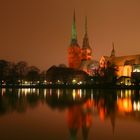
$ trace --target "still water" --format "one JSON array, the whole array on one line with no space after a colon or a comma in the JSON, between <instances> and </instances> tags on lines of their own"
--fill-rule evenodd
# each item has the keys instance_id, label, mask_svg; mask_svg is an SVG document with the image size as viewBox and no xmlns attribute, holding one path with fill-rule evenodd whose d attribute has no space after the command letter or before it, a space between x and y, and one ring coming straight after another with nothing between
<instances>
[{"instance_id":1,"label":"still water","mask_svg":"<svg viewBox=\"0 0 140 140\"><path fill-rule=\"evenodd\" d=\"M14 89L0 89L0 140L65 140L101 140L105 139L112 140L135 140L140 139L140 90L112 90L74 89Z\"/></svg>"}]
</instances>

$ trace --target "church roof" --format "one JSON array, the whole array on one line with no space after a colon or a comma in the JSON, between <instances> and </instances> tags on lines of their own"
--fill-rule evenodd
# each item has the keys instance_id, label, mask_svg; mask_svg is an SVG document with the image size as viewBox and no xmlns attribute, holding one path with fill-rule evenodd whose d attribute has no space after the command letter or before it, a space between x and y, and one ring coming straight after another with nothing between
<instances>
[{"instance_id":1,"label":"church roof","mask_svg":"<svg viewBox=\"0 0 140 140\"><path fill-rule=\"evenodd\" d=\"M113 58L106 56L104 56L105 60L108 61L114 62L115 64L119 66L123 65L127 65L140 64L140 54L136 54L138 55L129 55L125 56L113 57Z\"/></svg>"}]
</instances>

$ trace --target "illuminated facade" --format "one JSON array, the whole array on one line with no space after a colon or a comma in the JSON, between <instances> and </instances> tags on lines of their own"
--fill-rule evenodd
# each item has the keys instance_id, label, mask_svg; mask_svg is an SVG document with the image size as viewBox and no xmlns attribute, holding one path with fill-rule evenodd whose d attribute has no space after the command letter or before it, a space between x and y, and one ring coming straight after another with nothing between
<instances>
[{"instance_id":1,"label":"illuminated facade","mask_svg":"<svg viewBox=\"0 0 140 140\"><path fill-rule=\"evenodd\" d=\"M86 17L85 24L85 34L83 40L83 45L81 49L81 59L82 61L91 60L92 58L92 50L89 44L89 42L87 30L87 19Z\"/></svg>"},{"instance_id":2,"label":"illuminated facade","mask_svg":"<svg viewBox=\"0 0 140 140\"><path fill-rule=\"evenodd\" d=\"M73 18L72 30L71 43L68 49L68 66L71 68L79 69L84 71L88 73L89 74L91 74L92 68L95 65L93 65L95 61L92 60L92 50L89 44L89 42L87 30L87 19L86 17L85 24L85 33L84 35L82 47L79 46L77 39L76 25L75 20L75 12Z\"/></svg>"},{"instance_id":3,"label":"illuminated facade","mask_svg":"<svg viewBox=\"0 0 140 140\"><path fill-rule=\"evenodd\" d=\"M74 11L73 21L72 28L71 43L68 49L68 66L71 68L79 69L81 62L81 49L79 45L78 46L77 35L76 27L75 18L75 13Z\"/></svg>"},{"instance_id":4,"label":"illuminated facade","mask_svg":"<svg viewBox=\"0 0 140 140\"><path fill-rule=\"evenodd\" d=\"M113 47L110 58L109 56L102 56L99 62L100 67L103 68L107 67L107 64L110 63L115 64L117 67L117 71L118 69L117 73L118 77L124 76L131 77L132 72L138 72L140 71L140 67L138 67L140 64L140 54L138 55L134 55L122 56L116 57L115 54L114 45L113 43Z\"/></svg>"}]
</instances>

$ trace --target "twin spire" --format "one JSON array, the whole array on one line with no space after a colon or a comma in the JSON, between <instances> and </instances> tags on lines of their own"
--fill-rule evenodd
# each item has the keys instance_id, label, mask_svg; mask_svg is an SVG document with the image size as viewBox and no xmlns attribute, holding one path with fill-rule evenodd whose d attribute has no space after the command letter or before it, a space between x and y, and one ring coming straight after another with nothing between
<instances>
[{"instance_id":1,"label":"twin spire","mask_svg":"<svg viewBox=\"0 0 140 140\"><path fill-rule=\"evenodd\" d=\"M75 15L75 11L74 9L73 19L72 28L71 41L71 45L78 44L77 37L76 24ZM87 29L87 17L85 17L85 32L83 42L83 47L84 47L87 46L85 47L89 46L88 38Z\"/></svg>"},{"instance_id":2,"label":"twin spire","mask_svg":"<svg viewBox=\"0 0 140 140\"><path fill-rule=\"evenodd\" d=\"M87 28L87 17L85 17L85 32L83 40L83 46L81 47L86 48L90 48L88 37Z\"/></svg>"},{"instance_id":3,"label":"twin spire","mask_svg":"<svg viewBox=\"0 0 140 140\"><path fill-rule=\"evenodd\" d=\"M73 17L72 30L71 41L71 45L76 44L77 44L77 33L76 28L75 15L75 9L74 12Z\"/></svg>"}]
</instances>

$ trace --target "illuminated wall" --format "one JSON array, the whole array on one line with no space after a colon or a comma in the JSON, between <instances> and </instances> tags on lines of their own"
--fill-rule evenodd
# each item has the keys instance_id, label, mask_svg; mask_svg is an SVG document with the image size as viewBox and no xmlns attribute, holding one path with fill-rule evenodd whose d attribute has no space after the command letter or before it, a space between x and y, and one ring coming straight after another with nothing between
<instances>
[{"instance_id":1,"label":"illuminated wall","mask_svg":"<svg viewBox=\"0 0 140 140\"><path fill-rule=\"evenodd\" d=\"M131 65L126 65L128 66L124 66L123 69L123 76L127 76L131 77L132 67Z\"/></svg>"},{"instance_id":2,"label":"illuminated wall","mask_svg":"<svg viewBox=\"0 0 140 140\"><path fill-rule=\"evenodd\" d=\"M132 67L131 65L127 65L125 66L118 66L118 70L117 73L118 77L125 76L131 77Z\"/></svg>"},{"instance_id":3,"label":"illuminated wall","mask_svg":"<svg viewBox=\"0 0 140 140\"><path fill-rule=\"evenodd\" d=\"M118 77L125 76L131 77L132 70L132 68L133 70L132 65L117 65L117 63L114 64L117 66L117 71L118 69L117 73ZM102 56L99 63L100 63L100 67L102 68L106 68L107 67L107 63L109 60L110 64L112 62L111 59L108 58L110 57L106 58Z\"/></svg>"},{"instance_id":4,"label":"illuminated wall","mask_svg":"<svg viewBox=\"0 0 140 140\"><path fill-rule=\"evenodd\" d=\"M82 48L81 53L81 60L91 60L92 58L92 52L90 48Z\"/></svg>"},{"instance_id":5,"label":"illuminated wall","mask_svg":"<svg viewBox=\"0 0 140 140\"><path fill-rule=\"evenodd\" d=\"M140 72L140 65L133 65L133 72Z\"/></svg>"},{"instance_id":6,"label":"illuminated wall","mask_svg":"<svg viewBox=\"0 0 140 140\"><path fill-rule=\"evenodd\" d=\"M80 67L81 61L81 50L80 46L76 45L72 46L71 45L68 49L68 65L71 69L72 68L78 69Z\"/></svg>"}]
</instances>

